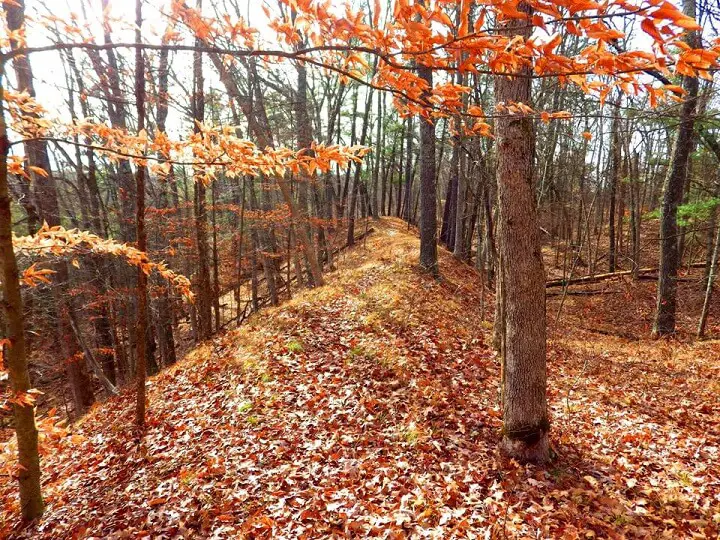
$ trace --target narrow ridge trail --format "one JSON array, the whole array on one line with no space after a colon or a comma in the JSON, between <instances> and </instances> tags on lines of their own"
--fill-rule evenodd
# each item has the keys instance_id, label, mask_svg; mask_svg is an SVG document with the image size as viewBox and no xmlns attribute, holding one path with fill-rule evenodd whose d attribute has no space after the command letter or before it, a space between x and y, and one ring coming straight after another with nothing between
<instances>
[{"instance_id":1,"label":"narrow ridge trail","mask_svg":"<svg viewBox=\"0 0 720 540\"><path fill-rule=\"evenodd\" d=\"M708 359L718 352L714 342L653 352L650 342L632 344L580 330L555 332L549 345L550 395L556 461L548 468L525 467L502 459L496 450L500 429L498 360L489 346L491 326L480 311L481 281L472 269L441 253L441 282L421 274L415 268L418 241L399 220L383 219L375 227L379 231L342 257L341 269L328 275L328 286L304 292L282 306L261 311L238 330L230 331L192 351L182 362L150 380L148 430L141 442L129 429L134 394L127 393L98 406L65 437L46 445L44 485L49 508L40 522L24 529L0 520L0 531L17 538L138 538L313 538L342 537L416 538L575 537L700 537L718 533L718 406L706 385L719 372L682 363L699 350ZM14 486L0 479L0 489L6 501ZM655 392L662 376L677 383ZM492 298L483 303L489 312Z\"/></svg>"}]
</instances>

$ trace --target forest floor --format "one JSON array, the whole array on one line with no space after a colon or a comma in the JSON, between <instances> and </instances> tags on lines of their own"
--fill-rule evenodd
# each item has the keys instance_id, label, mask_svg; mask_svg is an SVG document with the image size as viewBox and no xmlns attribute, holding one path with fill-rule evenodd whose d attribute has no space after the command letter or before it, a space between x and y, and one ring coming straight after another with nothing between
<instances>
[{"instance_id":1,"label":"forest floor","mask_svg":"<svg viewBox=\"0 0 720 540\"><path fill-rule=\"evenodd\" d=\"M523 466L501 457L496 450L500 427L498 359L490 347L492 295L485 294L478 273L441 250L441 282L416 271L418 240L400 220L384 219L374 224L375 233L340 257L340 269L328 275L328 286L303 292L280 307L263 310L243 325L192 351L184 360L149 381L149 426L142 439L132 432L133 392L98 405L63 438L46 437L43 481L48 507L42 520L24 528L17 521L16 484L0 476L0 535L22 538L152 537L273 538L347 537L422 538L590 538L716 538L720 525L720 341L652 341L648 339L654 283L614 282L611 294L568 296L556 324L560 296L549 297L549 393L555 461L547 467ZM683 314L684 328L691 328L691 314Z\"/></svg>"}]
</instances>

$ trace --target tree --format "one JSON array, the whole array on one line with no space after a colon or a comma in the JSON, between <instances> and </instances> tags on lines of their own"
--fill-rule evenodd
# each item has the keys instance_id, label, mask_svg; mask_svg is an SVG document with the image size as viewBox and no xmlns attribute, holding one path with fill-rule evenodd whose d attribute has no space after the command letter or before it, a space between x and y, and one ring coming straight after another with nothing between
<instances>
[{"instance_id":1,"label":"tree","mask_svg":"<svg viewBox=\"0 0 720 540\"><path fill-rule=\"evenodd\" d=\"M437 277L439 273L437 253L437 216L435 146L435 123L428 117L420 118L420 222L419 226L420 232L420 267L431 275ZM421 79L425 82L427 90L423 97L427 104L433 84L432 69L420 62L418 73Z\"/></svg>"},{"instance_id":2,"label":"tree","mask_svg":"<svg viewBox=\"0 0 720 540\"><path fill-rule=\"evenodd\" d=\"M195 188L194 192L195 226L198 261L197 278L197 316L198 336L201 341L209 338L212 333L212 326L211 299L212 289L210 285L209 254L207 234L208 228L206 192L205 178L201 167L196 167L194 171ZM192 113L193 127L195 134L200 134L202 130L202 124L205 120L205 101L202 53L197 50L193 54L193 80ZM202 0L197 0L197 9L201 14L202 8ZM200 45L200 39L196 38L196 44Z\"/></svg>"},{"instance_id":3,"label":"tree","mask_svg":"<svg viewBox=\"0 0 720 540\"><path fill-rule=\"evenodd\" d=\"M501 448L510 456L522 461L545 462L549 459L549 426L546 401L546 336L545 313L545 278L541 253L540 231L537 219L533 186L533 166L535 143L532 119L526 116L512 117L498 118L496 125L497 155L499 279L502 283L500 300L502 307L501 340L503 424L503 437ZM531 83L529 66L522 66L516 73L495 76L495 99L498 104L531 104ZM501 25L501 34L528 38L532 29L520 18L505 21ZM518 3L518 10L526 14L528 20L533 16L529 3Z\"/></svg>"},{"instance_id":4,"label":"tree","mask_svg":"<svg viewBox=\"0 0 720 540\"><path fill-rule=\"evenodd\" d=\"M22 2L7 2L10 49L0 53L4 67L14 64L19 93L5 86L5 111L12 124L6 129L25 149L5 157L16 213L4 217L6 251L30 241L11 236L13 226L34 232L44 218L49 223L32 238L69 240L87 233L62 229L59 224L94 230L93 244L107 245L115 236L138 247L111 244L114 251L128 253L139 273L113 276L119 269L94 261L89 270L67 254L46 259L56 270L59 283L41 289L53 302L25 302L26 322L14 296L12 279L3 279L13 341L23 322L33 324L33 336L55 335L76 368L91 367L97 381L69 368L77 414L87 407L99 382L108 394L131 381L137 386L136 424L145 423L145 373L152 370L153 320L162 350L175 349L172 334L194 326L201 340L225 325L220 285L235 292L235 320L291 294L294 284L322 285L323 256L330 262L336 242L353 241L355 216L374 213L382 173L381 208L420 225L420 267L437 276L437 191L448 193L441 240L468 263L476 244L476 263L498 261L497 324L503 371L504 451L521 461L547 461L549 422L545 397L545 301L540 229L546 219L558 269L571 276L581 255L587 256L590 275L607 256L612 269L623 247L624 169L643 186L630 189L634 253L639 251L640 214L658 201L669 130L662 119L632 119L643 130L639 146L633 138L591 141L608 123L589 112L614 93L637 110L682 90L661 77L662 89L642 75L684 75L687 96L696 77L711 77L720 46L706 52L690 39L673 48L683 29L697 30L697 24L668 1L633 6L631 1L543 3L536 0L452 3L398 0L385 10L378 6L338 17L328 3L281 1L270 23L278 42L266 51L236 2L193 8L173 1L167 29L160 42L142 42L142 7L136 3L136 36L133 43L112 42L110 1L103 0L103 41L97 44L85 29L40 16L32 28L47 28L50 44L29 48L23 39ZM67 66L67 104L72 122L46 118L34 91L29 58L39 52L60 57ZM184 325L185 308L147 273L163 266L149 257L167 260L166 270L195 274L199 317ZM618 20L636 26L657 44L649 51L622 51L623 32L614 29ZM358 164L367 149L343 146L342 112L353 95L351 142L375 147L372 169ZM28 420L27 354L19 352L13 364L23 422ZM171 104L193 118L192 128L175 139L165 129ZM703 174L694 182L674 182L671 193L696 200L709 186ZM184 72L170 69L169 54L193 61L192 89L184 89ZM671 174L681 174L692 144L681 147L679 136ZM338 233L331 205L338 199L348 221L347 235ZM208 212L212 214L213 279L209 273ZM134 102L124 75L134 55ZM291 86L281 60L293 62L296 78ZM156 54L160 60L159 81L148 75ZM218 77L203 77L204 54ZM13 274L34 259L24 252ZM124 293L137 290L137 304L125 302ZM533 186L535 166L541 171L538 194ZM162 353L163 364L173 363L174 355ZM396 109L383 107L389 92ZM608 254L603 244L608 231L612 243ZM37 352L51 352L52 344L42 343ZM496 190L489 178L497 164ZM98 251L84 247L83 255L95 257ZM362 96L366 107L359 115L358 96ZM156 103L156 119L145 104ZM566 106L580 109L574 113L557 110ZM323 181L323 195L313 180ZM593 217L595 247L590 240Z\"/></svg>"},{"instance_id":5,"label":"tree","mask_svg":"<svg viewBox=\"0 0 720 540\"><path fill-rule=\"evenodd\" d=\"M683 78L684 99L681 109L678 129L673 149L672 164L665 181L662 205L661 230L660 266L657 293L657 305L652 335L659 337L675 333L677 301L677 278L681 255L679 248L677 216L678 207L682 202L686 184L688 165L693 145L693 136L699 84L696 76L691 73ZM685 43L692 49L700 48L698 30L692 29L686 34ZM694 18L696 11L695 0L683 0L683 11L686 16Z\"/></svg>"},{"instance_id":6,"label":"tree","mask_svg":"<svg viewBox=\"0 0 720 540\"><path fill-rule=\"evenodd\" d=\"M7 364L11 389L14 394L13 406L13 415L18 444L19 467L18 476L22 517L29 520L39 517L43 512L44 506L40 484L40 466L38 448L38 433L36 425L33 401L28 393L32 389L28 368L23 315L23 304L20 290L19 273L12 240L12 221L8 180L8 152L10 147L5 120L5 101L4 86L0 78L0 262L3 271L2 278L3 303L8 330L8 353ZM3 58L0 67L5 67Z\"/></svg>"},{"instance_id":7,"label":"tree","mask_svg":"<svg viewBox=\"0 0 720 540\"><path fill-rule=\"evenodd\" d=\"M136 412L135 423L142 430L145 425L145 406L146 398L145 394L147 363L147 337L149 329L147 299L148 295L147 276L144 268L137 268L137 323L136 400ZM137 247L142 252L147 252L147 236L145 228L145 180L146 168L144 163L138 162L136 172L136 227ZM135 52L135 96L138 120L138 132L142 134L145 129L145 73L142 49L138 47ZM142 0L136 0L136 22L135 37L136 43L141 43L143 18L142 13Z\"/></svg>"}]
</instances>

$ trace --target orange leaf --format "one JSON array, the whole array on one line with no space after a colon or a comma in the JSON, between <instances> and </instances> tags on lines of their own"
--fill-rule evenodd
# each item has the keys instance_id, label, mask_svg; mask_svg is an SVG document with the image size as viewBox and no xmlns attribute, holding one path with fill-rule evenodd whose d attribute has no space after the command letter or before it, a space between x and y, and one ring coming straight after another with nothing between
<instances>
[{"instance_id":1,"label":"orange leaf","mask_svg":"<svg viewBox=\"0 0 720 540\"><path fill-rule=\"evenodd\" d=\"M681 96L686 94L686 90L681 87L677 85L664 85L665 89L670 91L677 95Z\"/></svg>"},{"instance_id":2,"label":"orange leaf","mask_svg":"<svg viewBox=\"0 0 720 540\"><path fill-rule=\"evenodd\" d=\"M644 32L649 35L657 41L661 42L664 41L655 24L651 19L644 19L641 23L641 27Z\"/></svg>"},{"instance_id":3,"label":"orange leaf","mask_svg":"<svg viewBox=\"0 0 720 540\"><path fill-rule=\"evenodd\" d=\"M34 166L29 166L29 169L33 172L40 176L45 178L49 176L49 174L47 171L40 167Z\"/></svg>"}]
</instances>

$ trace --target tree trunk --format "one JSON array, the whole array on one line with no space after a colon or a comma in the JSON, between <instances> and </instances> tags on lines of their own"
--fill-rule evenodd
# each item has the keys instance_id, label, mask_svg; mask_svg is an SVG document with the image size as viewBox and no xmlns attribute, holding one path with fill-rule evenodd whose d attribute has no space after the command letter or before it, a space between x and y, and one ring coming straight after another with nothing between
<instances>
[{"instance_id":1,"label":"tree trunk","mask_svg":"<svg viewBox=\"0 0 720 540\"><path fill-rule=\"evenodd\" d=\"M453 238L450 244L453 250L453 255L458 258L463 258L463 235L465 204L465 192L466 188L464 180L464 174L460 167L460 136L455 136L454 141L453 154L451 158L451 173L453 177L454 187L454 191L453 195L455 199L453 216L454 222L452 229Z\"/></svg>"},{"instance_id":2,"label":"tree trunk","mask_svg":"<svg viewBox=\"0 0 720 540\"><path fill-rule=\"evenodd\" d=\"M371 206L371 214L373 218L379 217L378 188L380 177L381 160L384 147L385 135L383 128L383 109L385 93L379 91L377 104L378 108L376 132L375 157L375 161L373 169L373 176Z\"/></svg>"},{"instance_id":3,"label":"tree trunk","mask_svg":"<svg viewBox=\"0 0 720 540\"><path fill-rule=\"evenodd\" d=\"M162 361L165 366L174 364L176 360L175 342L173 324L173 305L166 290L164 290L157 301L158 318L157 323L158 339L160 346ZM160 53L158 80L157 131L166 132L166 121L168 110L169 50L163 49ZM170 184L176 185L173 165L171 164L167 177L162 180L160 199L160 209L169 207L168 189ZM159 161L163 162L166 156L160 156Z\"/></svg>"},{"instance_id":4,"label":"tree trunk","mask_svg":"<svg viewBox=\"0 0 720 540\"><path fill-rule=\"evenodd\" d=\"M147 301L148 295L147 276L142 268L138 268L137 275L137 324L136 345L137 349L136 372L136 408L135 423L138 428L145 429L145 420L146 396L145 391L146 381L148 318L148 310ZM145 165L137 163L136 168L136 226L137 248L144 254L147 250L147 238L145 227ZM144 62L141 48L135 48L135 96L138 120L138 132L145 130L145 83ZM135 38L137 43L141 42L142 35L141 31L143 19L142 14L142 0L136 0L136 21Z\"/></svg>"},{"instance_id":5,"label":"tree trunk","mask_svg":"<svg viewBox=\"0 0 720 540\"><path fill-rule=\"evenodd\" d=\"M453 138L453 158L458 161L453 165L458 168L451 173L457 175L456 182L456 195L455 224L454 228L455 238L453 244L453 256L464 261L467 257L467 250L465 242L466 197L466 177L467 169L460 164L460 149L463 139L461 134L462 130L461 118L459 116L455 119L457 134ZM463 74L457 73L457 83L463 85L465 82ZM467 96L463 96L463 104L467 106ZM457 157L454 153L457 146ZM474 228L471 224L470 231ZM463 163L467 162L463 158Z\"/></svg>"},{"instance_id":6,"label":"tree trunk","mask_svg":"<svg viewBox=\"0 0 720 540\"><path fill-rule=\"evenodd\" d=\"M455 232L457 205L458 198L457 193L459 173L459 149L457 137L453 137L453 146L450 161L450 168L441 228L440 239L448 249L453 249L455 240Z\"/></svg>"},{"instance_id":7,"label":"tree trunk","mask_svg":"<svg viewBox=\"0 0 720 540\"><path fill-rule=\"evenodd\" d=\"M503 434L501 449L508 455L520 461L545 462L549 459L548 422L546 398L546 348L545 281L541 251L540 234L532 182L533 176L534 139L533 120L527 117L510 116L498 118L496 126L497 139L498 219L503 322L501 340L502 372ZM521 77L495 76L495 102L531 104L531 81L529 68L523 67ZM513 19L501 23L502 32L510 36L519 35L524 39L529 39L531 27L525 20ZM518 9L530 15L533 10L524 2L519 4Z\"/></svg>"},{"instance_id":8,"label":"tree trunk","mask_svg":"<svg viewBox=\"0 0 720 540\"><path fill-rule=\"evenodd\" d=\"M2 280L3 302L8 331L7 364L10 386L14 393L27 393L31 388L25 341L23 313L23 304L20 290L19 273L12 241L12 220L8 181L7 159L9 147L4 111L5 98L3 84L0 78L0 264L2 268ZM34 406L13 403L13 415L18 447L19 470L18 475L22 519L31 520L42 515L44 508L40 484L40 470L38 448L38 433L35 423Z\"/></svg>"},{"instance_id":9,"label":"tree trunk","mask_svg":"<svg viewBox=\"0 0 720 540\"><path fill-rule=\"evenodd\" d=\"M610 180L609 201L609 223L608 236L609 242L608 265L608 272L614 272L616 269L616 202L616 196L619 180L621 160L617 117L620 113L620 105L619 100L614 105L615 116L612 121L611 144Z\"/></svg>"},{"instance_id":10,"label":"tree trunk","mask_svg":"<svg viewBox=\"0 0 720 540\"><path fill-rule=\"evenodd\" d=\"M348 247L354 245L354 234L355 218L358 195L360 191L361 176L363 163L355 163L355 173L353 179L353 185L349 205L347 217L348 217L347 243ZM359 144L364 146L367 137L369 114L372 102L372 88L370 88L367 94Z\"/></svg>"},{"instance_id":11,"label":"tree trunk","mask_svg":"<svg viewBox=\"0 0 720 540\"><path fill-rule=\"evenodd\" d=\"M196 284L197 297L196 295L199 340L204 340L210 337L212 330L212 311L210 275L208 261L210 261L207 235L208 225L206 202L206 186L202 177L202 170L198 167L194 169L195 191L195 227L198 257L198 276ZM193 55L193 84L192 109L195 134L200 132L200 125L204 120L205 113L204 90L204 82L202 64L202 52L196 51ZM202 0L197 0L197 8L201 13L202 7ZM199 47L202 42L197 38L196 42Z\"/></svg>"},{"instance_id":12,"label":"tree trunk","mask_svg":"<svg viewBox=\"0 0 720 540\"><path fill-rule=\"evenodd\" d=\"M633 263L633 277L637 279L637 271L640 267L640 242L641 222L642 218L641 214L639 184L639 154L636 153L631 161L631 182L630 186L631 196L631 229L632 241Z\"/></svg>"},{"instance_id":13,"label":"tree trunk","mask_svg":"<svg viewBox=\"0 0 720 540\"><path fill-rule=\"evenodd\" d=\"M28 217L28 229L31 235L35 233L42 219L47 216L54 220L59 220L59 213L57 203L56 182L51 170L45 141L28 141L24 143L25 154L29 165L39 167L48 172L48 178L43 178L35 172L30 170L30 180L27 184L20 179L20 189L23 195L19 200ZM18 91L28 93L31 97L35 98L34 79L31 64L27 55L20 55L13 58L13 64L17 80ZM24 0L2 4L6 13L8 30L14 32L22 31L25 23L25 5ZM10 41L11 51L20 48L21 44L11 36ZM35 193L30 193L32 187Z\"/></svg>"},{"instance_id":14,"label":"tree trunk","mask_svg":"<svg viewBox=\"0 0 720 540\"><path fill-rule=\"evenodd\" d=\"M661 225L660 274L658 282L656 312L653 330L653 336L659 337L675 333L676 322L677 292L677 278L679 263L677 210L682 201L692 145L697 97L699 86L697 78L685 76L682 84L686 92L685 100L682 105L678 130L673 152L672 166L666 178L663 197ZM688 31L685 38L686 43L692 48L699 48L699 36L697 31ZM683 0L683 12L690 17L695 18L695 0Z\"/></svg>"},{"instance_id":15,"label":"tree trunk","mask_svg":"<svg viewBox=\"0 0 720 540\"><path fill-rule=\"evenodd\" d=\"M405 175L404 192L402 198L402 217L406 222L411 223L412 202L411 199L413 171L413 142L414 136L413 117L409 116L407 120L406 142L405 155Z\"/></svg>"},{"instance_id":16,"label":"tree trunk","mask_svg":"<svg viewBox=\"0 0 720 540\"><path fill-rule=\"evenodd\" d=\"M419 221L420 239L420 268L435 277L439 277L439 272L437 252L437 206L436 183L435 128L432 118L428 116L419 118L420 124L420 217ZM427 90L421 98L429 105L428 98L433 86L432 68L421 64L418 68L418 76L427 83Z\"/></svg>"}]
</instances>

